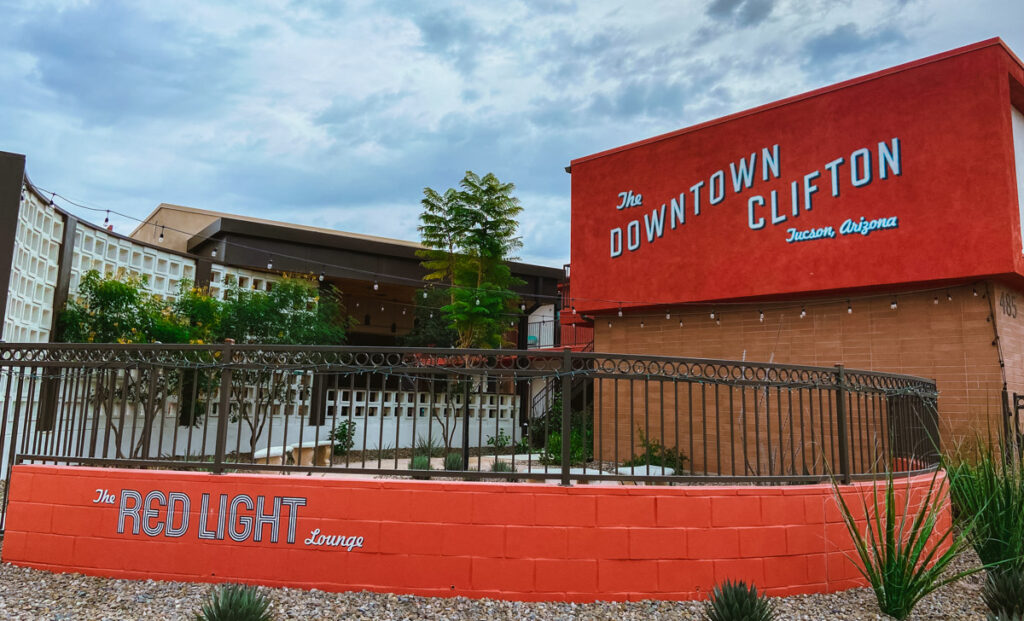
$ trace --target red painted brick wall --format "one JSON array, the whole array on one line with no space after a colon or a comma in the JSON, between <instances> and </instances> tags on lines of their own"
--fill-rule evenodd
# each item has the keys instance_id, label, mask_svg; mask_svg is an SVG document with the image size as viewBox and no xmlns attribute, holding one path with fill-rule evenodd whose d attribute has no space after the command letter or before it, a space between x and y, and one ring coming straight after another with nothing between
<instances>
[{"instance_id":1,"label":"red painted brick wall","mask_svg":"<svg viewBox=\"0 0 1024 621\"><path fill-rule=\"evenodd\" d=\"M845 554L852 548L828 485L761 487L636 487L578 486L567 488L540 485L389 480L348 480L297 476L185 473L23 465L14 467L3 552L4 562L54 571L140 579L242 582L337 591L360 590L512 599L613 600L700 598L724 578L747 579L776 595L841 590L863 583ZM269 542L268 528L260 543L205 540L197 538L200 500L202 493L303 497L308 503L297 511L295 544ZM116 533L119 504L124 490L182 492L191 498L190 527L180 538ZM312 548L303 543L315 527L325 533L364 536L362 549ZM899 484L919 496L931 479L925 475ZM844 493L856 507L870 483L846 487ZM102 488L117 496L115 504L93 503ZM949 525L948 506L942 521ZM149 519L155 526L163 515Z\"/></svg>"}]
</instances>

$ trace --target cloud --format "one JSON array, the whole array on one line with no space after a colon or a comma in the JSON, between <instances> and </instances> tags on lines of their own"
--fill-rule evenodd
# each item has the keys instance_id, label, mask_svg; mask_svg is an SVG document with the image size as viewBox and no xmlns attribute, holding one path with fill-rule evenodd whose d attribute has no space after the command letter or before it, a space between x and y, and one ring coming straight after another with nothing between
<instances>
[{"instance_id":1,"label":"cloud","mask_svg":"<svg viewBox=\"0 0 1024 621\"><path fill-rule=\"evenodd\" d=\"M714 0L708 5L706 14L714 20L728 22L743 27L755 26L768 18L772 13L774 6L774 0Z\"/></svg>"}]
</instances>

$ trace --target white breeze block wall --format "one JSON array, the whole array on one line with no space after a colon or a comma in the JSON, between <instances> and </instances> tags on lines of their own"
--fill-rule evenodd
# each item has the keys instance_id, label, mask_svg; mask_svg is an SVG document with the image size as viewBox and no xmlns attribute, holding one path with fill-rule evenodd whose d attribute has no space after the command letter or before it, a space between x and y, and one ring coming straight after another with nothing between
<instances>
[{"instance_id":1,"label":"white breeze block wall","mask_svg":"<svg viewBox=\"0 0 1024 621\"><path fill-rule=\"evenodd\" d=\"M53 302L64 223L61 216L33 192L27 192L20 205L5 319L2 332L2 340L9 342L41 343L49 341L54 311Z\"/></svg>"},{"instance_id":2,"label":"white breeze block wall","mask_svg":"<svg viewBox=\"0 0 1024 621\"><path fill-rule=\"evenodd\" d=\"M172 300L176 297L181 280L195 280L197 263L194 259L140 245L133 242L81 224L76 231L69 294L69 298L75 298L81 278L88 270L96 270L102 275L116 275L122 270L135 276L147 276L149 290L159 298Z\"/></svg>"}]
</instances>

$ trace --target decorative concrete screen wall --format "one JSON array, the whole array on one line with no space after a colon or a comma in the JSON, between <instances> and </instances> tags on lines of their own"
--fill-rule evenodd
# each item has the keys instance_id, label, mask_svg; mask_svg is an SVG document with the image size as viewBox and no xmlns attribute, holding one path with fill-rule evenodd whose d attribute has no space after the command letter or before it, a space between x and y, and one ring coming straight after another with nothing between
<instances>
[{"instance_id":1,"label":"decorative concrete screen wall","mask_svg":"<svg viewBox=\"0 0 1024 621\"><path fill-rule=\"evenodd\" d=\"M4 562L54 571L127 578L252 583L336 591L371 590L428 595L567 600L571 601L703 598L716 582L729 578L750 580L773 595L836 591L863 584L848 555L852 547L829 485L754 487L697 487L553 486L507 483L476 483L240 475L16 465L11 485L3 554ZM913 507L931 483L931 474L898 481L900 497L910 492ZM860 495L872 493L871 482L843 487L847 502L860 507ZM949 506L943 508L940 531L950 527Z\"/></svg>"},{"instance_id":2,"label":"decorative concrete screen wall","mask_svg":"<svg viewBox=\"0 0 1024 621\"><path fill-rule=\"evenodd\" d=\"M50 341L54 311L53 304L64 226L63 217L34 193L26 192L20 206L6 310L1 339L7 342L44 343Z\"/></svg>"}]
</instances>

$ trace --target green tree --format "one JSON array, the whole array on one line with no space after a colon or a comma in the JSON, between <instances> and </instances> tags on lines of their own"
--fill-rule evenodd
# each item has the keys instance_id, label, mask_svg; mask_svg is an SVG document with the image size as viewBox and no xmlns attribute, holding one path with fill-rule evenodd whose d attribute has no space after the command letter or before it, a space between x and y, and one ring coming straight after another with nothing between
<instances>
[{"instance_id":1,"label":"green tree","mask_svg":"<svg viewBox=\"0 0 1024 621\"><path fill-rule=\"evenodd\" d=\"M401 338L401 344L410 347L450 347L455 345L458 340L458 333L453 330L446 314L440 308L450 303L450 291L430 287L417 292L415 298L416 304L413 329L405 336Z\"/></svg>"},{"instance_id":2,"label":"green tree","mask_svg":"<svg viewBox=\"0 0 1024 621\"><path fill-rule=\"evenodd\" d=\"M500 347L512 318L518 314L516 307L518 296L511 288L524 282L513 276L507 263L521 246L521 238L517 236L518 224L517 217L522 211L519 201L513 194L513 183L502 183L492 172L482 177L468 170L457 190L450 189L441 194L430 188L425 189L419 229L425 250L419 251L423 266L430 271L424 279L444 282L448 287L448 303L441 308L451 327L458 335L457 344L461 347Z\"/></svg>"}]
</instances>

